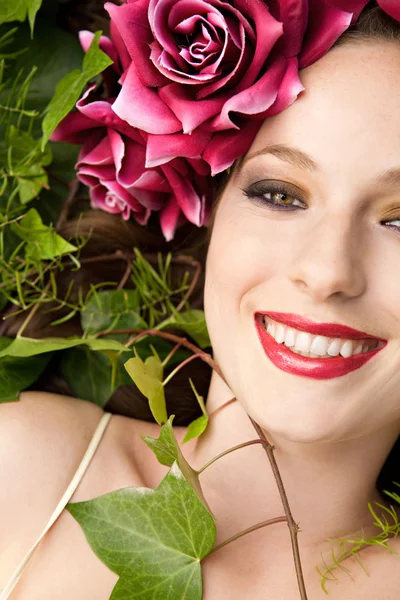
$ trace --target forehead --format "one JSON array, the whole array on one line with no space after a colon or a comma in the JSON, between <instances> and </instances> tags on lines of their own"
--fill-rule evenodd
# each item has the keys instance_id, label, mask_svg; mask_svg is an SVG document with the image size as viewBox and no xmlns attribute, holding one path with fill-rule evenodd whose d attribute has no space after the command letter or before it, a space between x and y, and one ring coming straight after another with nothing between
<instances>
[{"instance_id":1,"label":"forehead","mask_svg":"<svg viewBox=\"0 0 400 600\"><path fill-rule=\"evenodd\" d=\"M341 46L334 49L312 66L302 70L300 74L305 90L291 106L276 116L265 121L248 153L250 155L272 144L289 144L309 154L324 168L330 169L347 165L352 168L366 168L380 171L400 164L400 44L374 41Z\"/></svg>"}]
</instances>

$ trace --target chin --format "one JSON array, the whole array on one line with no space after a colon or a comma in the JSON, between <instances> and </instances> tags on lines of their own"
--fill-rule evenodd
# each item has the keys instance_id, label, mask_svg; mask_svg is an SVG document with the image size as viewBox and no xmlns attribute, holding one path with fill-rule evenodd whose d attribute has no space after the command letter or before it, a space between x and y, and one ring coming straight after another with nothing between
<instances>
[{"instance_id":1,"label":"chin","mask_svg":"<svg viewBox=\"0 0 400 600\"><path fill-rule=\"evenodd\" d=\"M354 429L354 422L345 423L337 421L337 407L331 407L331 411L327 406L318 406L316 402L312 407L309 401L301 402L300 398L295 398L295 402L284 407L279 397L273 398L271 394L267 401L263 400L254 402L255 396L252 401L240 400L240 394L236 396L248 414L264 431L266 436L270 435L273 439L278 438L297 443L328 443L337 442L353 436L349 433L349 428Z\"/></svg>"}]
</instances>

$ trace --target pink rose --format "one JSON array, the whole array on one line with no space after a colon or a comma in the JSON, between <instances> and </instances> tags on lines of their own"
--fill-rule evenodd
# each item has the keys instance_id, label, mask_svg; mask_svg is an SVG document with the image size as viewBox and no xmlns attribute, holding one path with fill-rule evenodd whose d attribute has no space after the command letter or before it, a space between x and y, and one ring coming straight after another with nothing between
<instances>
[{"instance_id":1,"label":"pink rose","mask_svg":"<svg viewBox=\"0 0 400 600\"><path fill-rule=\"evenodd\" d=\"M310 64L326 52L366 4L366 0L216 0L128 0L122 5L106 4L113 26L119 33L132 61L121 79L122 88L113 106L114 113L131 125L154 135L191 134L199 129L213 134L202 156L210 165L213 174L224 170L249 148L264 118L279 112L291 104L303 89L298 75L299 57L301 66Z\"/></svg>"},{"instance_id":2,"label":"pink rose","mask_svg":"<svg viewBox=\"0 0 400 600\"><path fill-rule=\"evenodd\" d=\"M112 213L120 213L125 220L132 216L141 224L146 224L152 211L160 211L161 228L166 239L170 241L181 222L187 220L200 226L206 223L209 215L210 193L209 168L198 156L198 151L208 142L208 137L203 139L198 135L193 136L192 158L175 158L176 150L170 148L168 136L161 136L156 142L145 133L131 127L117 116L111 109L111 100L99 100L92 92L96 86L92 86L77 104L77 112L70 113L60 124L52 136L52 140L83 144L76 167L78 180L88 186L92 207ZM169 163L161 165L152 159L152 147L160 142L165 155L169 156ZM146 168L146 161L155 165Z\"/></svg>"}]
</instances>

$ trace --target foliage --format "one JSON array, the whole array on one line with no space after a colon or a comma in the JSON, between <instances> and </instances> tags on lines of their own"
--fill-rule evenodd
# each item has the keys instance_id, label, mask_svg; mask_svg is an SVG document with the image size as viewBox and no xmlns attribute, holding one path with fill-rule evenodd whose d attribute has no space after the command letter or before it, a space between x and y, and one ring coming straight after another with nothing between
<instances>
[{"instance_id":1,"label":"foliage","mask_svg":"<svg viewBox=\"0 0 400 600\"><path fill-rule=\"evenodd\" d=\"M109 600L124 600L129 597L142 600L202 600L201 560L209 554L215 541L216 532L213 518L200 501L175 462L156 490L145 488L128 488L116 491L87 502L69 504L68 509L81 526L94 552L109 568L120 576ZM119 535L122 528L124 535ZM103 525L98 527L99 520Z\"/></svg>"}]
</instances>

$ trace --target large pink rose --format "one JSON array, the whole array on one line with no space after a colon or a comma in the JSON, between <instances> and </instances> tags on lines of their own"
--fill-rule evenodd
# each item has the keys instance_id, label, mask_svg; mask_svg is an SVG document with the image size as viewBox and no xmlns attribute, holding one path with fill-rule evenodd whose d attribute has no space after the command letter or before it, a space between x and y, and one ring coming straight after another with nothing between
<instances>
[{"instance_id":1,"label":"large pink rose","mask_svg":"<svg viewBox=\"0 0 400 600\"><path fill-rule=\"evenodd\" d=\"M131 127L117 116L111 109L111 100L99 100L93 93L93 85L77 104L77 111L69 114L60 124L52 136L52 140L83 144L76 167L78 179L89 187L92 207L119 214L125 219L133 217L141 224L146 224L152 211L160 211L161 228L166 239L171 241L177 227L184 221L189 221L199 226L207 223L212 196L208 165L197 156L205 146L209 138L195 134L192 139L192 149L185 145L186 155L191 154L185 161L178 142L171 148L169 136L152 136ZM152 151L160 143L163 149L164 163L153 159ZM146 168L146 163L153 166Z\"/></svg>"},{"instance_id":2,"label":"large pink rose","mask_svg":"<svg viewBox=\"0 0 400 600\"><path fill-rule=\"evenodd\" d=\"M115 113L132 126L154 135L190 134L199 129L213 134L203 156L215 174L229 167L236 158L247 151L264 118L279 112L291 104L303 89L298 73L299 57L302 66L306 66L324 54L357 16L367 2L363 0L217 0L128 0L122 5L106 4L113 26L119 33L132 60L121 80L122 88L113 106Z\"/></svg>"}]
</instances>

